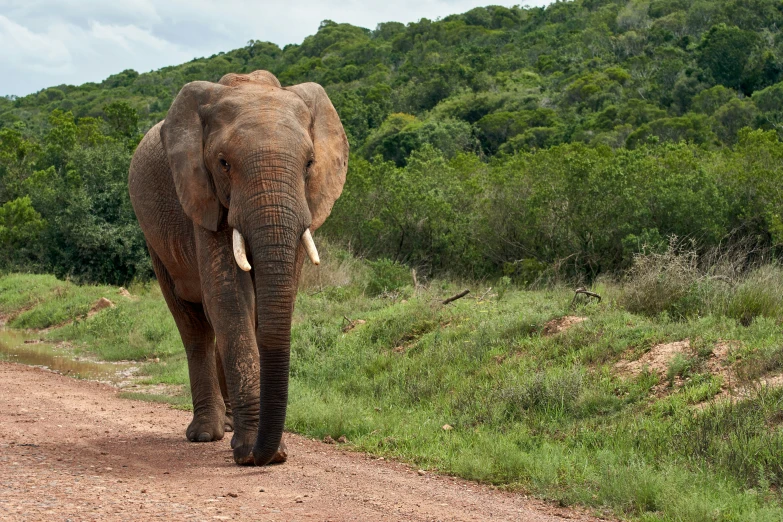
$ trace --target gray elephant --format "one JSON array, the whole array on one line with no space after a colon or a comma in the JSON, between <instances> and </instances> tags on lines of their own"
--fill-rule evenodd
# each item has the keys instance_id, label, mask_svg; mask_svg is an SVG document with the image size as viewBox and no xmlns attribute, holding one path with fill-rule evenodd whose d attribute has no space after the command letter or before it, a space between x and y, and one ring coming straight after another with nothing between
<instances>
[{"instance_id":1,"label":"gray elephant","mask_svg":"<svg viewBox=\"0 0 783 522\"><path fill-rule=\"evenodd\" d=\"M183 86L164 120L152 128L141 141L132 159L129 176L131 202L143 232L160 286L185 346L194 407L193 419L186 431L188 440L202 442L217 440L233 429L232 445L235 463L263 465L286 458L282 439L288 396L291 322L299 276L305 256L320 263L311 233L324 223L345 182L349 145L338 115L321 85L309 83L283 88L275 76L265 70L246 74L227 74L217 83L198 81Z\"/></svg>"}]
</instances>

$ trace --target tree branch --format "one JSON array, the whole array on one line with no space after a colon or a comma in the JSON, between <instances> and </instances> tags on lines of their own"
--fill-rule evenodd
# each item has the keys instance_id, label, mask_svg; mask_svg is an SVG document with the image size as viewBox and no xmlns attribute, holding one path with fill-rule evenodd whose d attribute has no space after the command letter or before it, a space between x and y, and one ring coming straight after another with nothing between
<instances>
[{"instance_id":1,"label":"tree branch","mask_svg":"<svg viewBox=\"0 0 783 522\"><path fill-rule=\"evenodd\" d=\"M575 294L573 300L572 298L571 306L573 306L579 294L583 294L590 297L596 298L600 303L602 298L599 294L589 291L585 287L580 287L575 290Z\"/></svg>"},{"instance_id":2,"label":"tree branch","mask_svg":"<svg viewBox=\"0 0 783 522\"><path fill-rule=\"evenodd\" d=\"M465 296L470 293L470 289L466 289L458 294L448 298L443 301L442 302L443 305L446 305Z\"/></svg>"}]
</instances>

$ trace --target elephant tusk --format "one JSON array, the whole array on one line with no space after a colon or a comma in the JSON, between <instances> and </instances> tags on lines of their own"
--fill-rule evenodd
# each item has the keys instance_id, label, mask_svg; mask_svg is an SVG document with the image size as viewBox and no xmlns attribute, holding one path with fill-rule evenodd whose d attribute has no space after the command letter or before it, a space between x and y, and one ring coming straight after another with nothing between
<instances>
[{"instance_id":1,"label":"elephant tusk","mask_svg":"<svg viewBox=\"0 0 783 522\"><path fill-rule=\"evenodd\" d=\"M320 265L320 260L319 255L315 245L309 228L302 234L302 239L307 253L311 261L315 265Z\"/></svg>"},{"instance_id":2,"label":"elephant tusk","mask_svg":"<svg viewBox=\"0 0 783 522\"><path fill-rule=\"evenodd\" d=\"M233 252L237 264L242 270L247 272L251 270L251 266L247 260L245 244L244 238L238 230L234 229L233 232Z\"/></svg>"}]
</instances>

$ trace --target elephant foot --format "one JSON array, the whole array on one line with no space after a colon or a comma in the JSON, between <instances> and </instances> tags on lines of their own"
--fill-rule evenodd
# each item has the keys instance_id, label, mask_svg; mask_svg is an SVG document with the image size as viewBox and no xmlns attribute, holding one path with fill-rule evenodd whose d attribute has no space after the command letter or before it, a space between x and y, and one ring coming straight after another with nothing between
<instances>
[{"instance_id":1,"label":"elephant foot","mask_svg":"<svg viewBox=\"0 0 783 522\"><path fill-rule=\"evenodd\" d=\"M235 442L236 438L232 438L233 457L236 464L243 466L250 466L254 465L254 458L252 453L253 443L239 444Z\"/></svg>"},{"instance_id":2,"label":"elephant foot","mask_svg":"<svg viewBox=\"0 0 783 522\"><path fill-rule=\"evenodd\" d=\"M236 433L232 438L231 447L233 450L234 460L237 465L254 465L254 458L252 452L252 450L254 443L253 441L242 443L238 440ZM280 464L286 462L288 457L287 448L283 440L281 442L276 453L269 464Z\"/></svg>"},{"instance_id":3,"label":"elephant foot","mask_svg":"<svg viewBox=\"0 0 783 522\"><path fill-rule=\"evenodd\" d=\"M248 433L241 429L238 431L234 431L231 441L230 446L233 451L234 462L239 465L254 465L254 459L252 454L252 450L256 436L255 432Z\"/></svg>"},{"instance_id":4,"label":"elephant foot","mask_svg":"<svg viewBox=\"0 0 783 522\"><path fill-rule=\"evenodd\" d=\"M269 464L280 464L286 462L288 457L287 448L283 440L281 440L280 444L277 451L275 455L272 459Z\"/></svg>"},{"instance_id":5,"label":"elephant foot","mask_svg":"<svg viewBox=\"0 0 783 522\"><path fill-rule=\"evenodd\" d=\"M223 438L225 431L225 426L222 420L223 414L219 416L214 416L215 418L195 416L186 431L186 436L189 441L194 442L210 442L220 440Z\"/></svg>"},{"instance_id":6,"label":"elephant foot","mask_svg":"<svg viewBox=\"0 0 783 522\"><path fill-rule=\"evenodd\" d=\"M234 432L233 419L232 415L227 413L225 416L224 423L224 432ZM233 438L232 441L233 443Z\"/></svg>"}]
</instances>

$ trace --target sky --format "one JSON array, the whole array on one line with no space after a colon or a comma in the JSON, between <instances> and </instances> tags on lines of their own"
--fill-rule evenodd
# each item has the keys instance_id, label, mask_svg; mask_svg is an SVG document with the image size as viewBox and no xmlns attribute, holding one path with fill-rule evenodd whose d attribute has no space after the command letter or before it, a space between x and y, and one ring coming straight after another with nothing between
<instances>
[{"instance_id":1,"label":"sky","mask_svg":"<svg viewBox=\"0 0 783 522\"><path fill-rule=\"evenodd\" d=\"M395 21L409 23L425 17L433 20L484 5L546 5L552 0L380 0L211 0L0 0L0 95L25 95L54 85L99 82L112 74L128 69L145 72L244 46L250 40L270 41L281 46L291 43L301 43L305 37L316 32L321 21L327 19L374 29L379 22Z\"/></svg>"}]
</instances>

